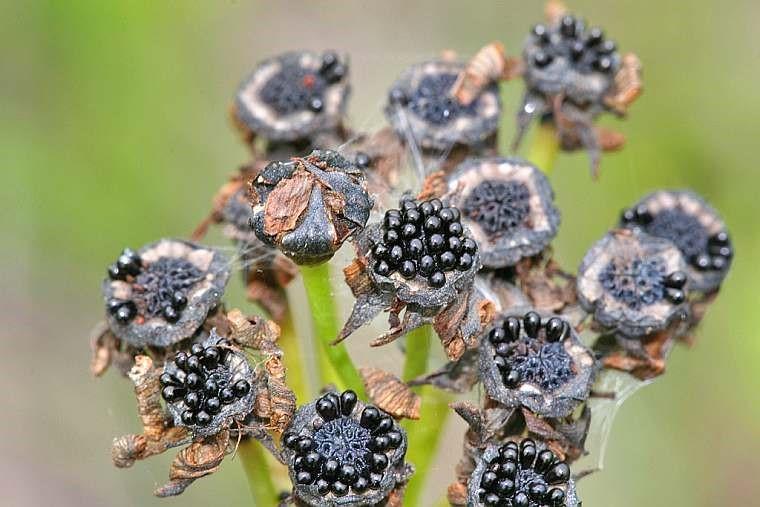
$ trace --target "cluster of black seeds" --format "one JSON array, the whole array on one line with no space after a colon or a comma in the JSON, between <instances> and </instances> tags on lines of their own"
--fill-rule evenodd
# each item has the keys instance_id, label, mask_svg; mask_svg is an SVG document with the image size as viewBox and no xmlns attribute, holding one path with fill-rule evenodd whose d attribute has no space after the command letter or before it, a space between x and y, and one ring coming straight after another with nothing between
<instances>
[{"instance_id":1,"label":"cluster of black seeds","mask_svg":"<svg viewBox=\"0 0 760 507\"><path fill-rule=\"evenodd\" d=\"M390 416L370 405L363 409L358 421L352 416L357 400L356 394L349 390L341 394L329 393L318 399L315 407L319 418L312 422L314 432L310 435L287 433L282 436L284 445L295 452L295 458L292 465L296 474L296 483L303 485L316 485L318 493L326 497L329 493L339 497L351 492L361 494L368 490L380 489L383 476L390 463L388 455L403 444L403 436Z\"/></svg>"},{"instance_id":2,"label":"cluster of black seeds","mask_svg":"<svg viewBox=\"0 0 760 507\"><path fill-rule=\"evenodd\" d=\"M606 73L614 71L614 63L613 55L616 51L616 43L611 40L605 40L603 31L597 27L586 29L584 22L572 16L568 15L562 18L557 28L551 28L541 24L535 26L532 30L532 35L536 44L541 50L534 53L531 64L539 68L547 67L556 59L566 59L578 72L585 73L596 71Z\"/></svg>"},{"instance_id":3,"label":"cluster of black seeds","mask_svg":"<svg viewBox=\"0 0 760 507\"><path fill-rule=\"evenodd\" d=\"M333 52L326 52L322 57L322 63L318 72L303 68L297 61L284 63L281 69L265 83L260 92L260 99L273 108L278 113L284 115L308 109L314 112L320 112L324 106L324 91L328 86L341 80L345 75L347 70L344 64L340 63L338 55Z\"/></svg>"},{"instance_id":4,"label":"cluster of black seeds","mask_svg":"<svg viewBox=\"0 0 760 507\"><path fill-rule=\"evenodd\" d=\"M214 415L220 412L225 405L231 404L247 395L252 386L246 379L233 380L233 373L225 363L229 342L222 340L215 345L204 346L200 344L194 344L189 355L185 352L178 352L174 359L177 369L176 374L165 372L160 376L162 398L168 403L182 403L185 409L181 414L182 422L186 425L206 426L210 423Z\"/></svg>"},{"instance_id":5,"label":"cluster of black seeds","mask_svg":"<svg viewBox=\"0 0 760 507\"><path fill-rule=\"evenodd\" d=\"M357 152L354 158L354 162L357 167L363 170L365 170L369 168L372 162L372 158L368 154L364 152Z\"/></svg>"},{"instance_id":6,"label":"cluster of black seeds","mask_svg":"<svg viewBox=\"0 0 760 507\"><path fill-rule=\"evenodd\" d=\"M487 465L487 469L481 476L477 499L485 506L523 507L537 507L548 506L557 507L565 505L566 495L562 487L567 485L570 478L570 467L564 462L559 460L553 452L547 449L539 451L534 441L525 438L519 445L513 441L508 442L499 448L499 453Z\"/></svg>"},{"instance_id":7,"label":"cluster of black seeds","mask_svg":"<svg viewBox=\"0 0 760 507\"><path fill-rule=\"evenodd\" d=\"M446 282L445 273L456 270L467 271L472 267L477 249L477 244L471 239L465 237L459 210L454 207L444 207L439 198L418 203L415 199L407 198L400 202L401 209L391 209L386 212L383 224L383 240L375 245L373 251L374 264L373 269L376 274L383 276L389 276L397 270L405 279L412 279L419 275L427 278L430 287L441 288Z\"/></svg>"},{"instance_id":8,"label":"cluster of black seeds","mask_svg":"<svg viewBox=\"0 0 760 507\"><path fill-rule=\"evenodd\" d=\"M624 211L621 218L622 226L636 227L651 235L667 239L674 243L683 254L686 260L695 268L701 271L713 270L720 271L726 268L733 254L731 242L728 234L724 231L711 235L696 217L679 209L665 209L653 215L644 205Z\"/></svg>"},{"instance_id":9,"label":"cluster of black seeds","mask_svg":"<svg viewBox=\"0 0 760 507\"><path fill-rule=\"evenodd\" d=\"M461 104L451 96L450 91L457 78L457 73L426 74L421 80L417 88L408 93L398 88L394 88L390 93L390 101L395 104L405 106L417 116L434 125L443 125L464 115L473 116L477 111L477 100L465 106Z\"/></svg>"},{"instance_id":10,"label":"cluster of black seeds","mask_svg":"<svg viewBox=\"0 0 760 507\"><path fill-rule=\"evenodd\" d=\"M685 300L685 294L683 288L687 280L687 274L681 271L677 271L667 274L664 261L658 257L649 257L631 260L630 262L610 261L599 274L599 280L606 292L612 295L615 299L624 303L633 310L639 310L660 301L664 298L674 304L682 304Z\"/></svg>"},{"instance_id":11,"label":"cluster of black seeds","mask_svg":"<svg viewBox=\"0 0 760 507\"><path fill-rule=\"evenodd\" d=\"M553 317L543 321L537 312L527 312L521 321L518 317L508 317L489 332L488 339L493 344L495 352L494 362L501 373L504 385L509 388L515 388L523 382L529 382L540 386L546 391L552 391L563 385L574 376L572 359L566 351L562 343L569 332L569 324L561 318Z\"/></svg>"},{"instance_id":12,"label":"cluster of black seeds","mask_svg":"<svg viewBox=\"0 0 760 507\"><path fill-rule=\"evenodd\" d=\"M463 213L472 220L480 225L488 233L494 235L508 234L524 224L530 213L530 191L524 183L513 181L494 181L486 180L477 185L466 198L462 208Z\"/></svg>"}]
</instances>

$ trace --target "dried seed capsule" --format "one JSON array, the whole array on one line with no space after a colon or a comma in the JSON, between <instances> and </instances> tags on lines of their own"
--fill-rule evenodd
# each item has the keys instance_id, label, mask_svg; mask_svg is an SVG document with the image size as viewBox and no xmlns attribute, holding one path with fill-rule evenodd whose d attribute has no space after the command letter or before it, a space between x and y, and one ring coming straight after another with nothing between
<instances>
[{"instance_id":1,"label":"dried seed capsule","mask_svg":"<svg viewBox=\"0 0 760 507\"><path fill-rule=\"evenodd\" d=\"M469 146L482 144L496 132L501 112L501 106L497 83L492 83L483 89L475 99L467 105L462 105L452 97L451 90L458 76L465 68L464 63L441 61L431 61L415 65L406 70L394 84L385 109L386 117L399 137L406 138L410 129L415 139L424 149L437 150L446 150L457 144Z\"/></svg>"},{"instance_id":2,"label":"dried seed capsule","mask_svg":"<svg viewBox=\"0 0 760 507\"><path fill-rule=\"evenodd\" d=\"M326 505L341 497L341 505L374 505L384 500L395 487L406 480L408 472L404 460L406 448L406 436L403 429L391 418L375 407L358 401L353 391L345 391L339 395L335 393L327 393L312 403L299 408L285 434L285 456L294 485L294 495L299 501L309 505ZM309 481L300 481L304 468L309 471ZM309 446L301 444L306 439Z\"/></svg>"},{"instance_id":3,"label":"dried seed capsule","mask_svg":"<svg viewBox=\"0 0 760 507\"><path fill-rule=\"evenodd\" d=\"M489 397L508 407L525 407L537 415L547 417L562 417L568 415L584 400L588 398L597 367L592 351L583 345L569 324L560 317L551 317L543 321L536 312L528 312L519 319L515 316L497 316L480 346L479 371L485 390ZM525 323L521 330L520 324L521 320ZM536 455L532 454L529 459L534 459Z\"/></svg>"},{"instance_id":4,"label":"dried seed capsule","mask_svg":"<svg viewBox=\"0 0 760 507\"><path fill-rule=\"evenodd\" d=\"M648 234L669 240L677 246L688 264L685 271L689 280L689 289L702 292L710 292L716 290L728 272L733 254L733 249L725 224L717 212L701 197L694 192L683 190L660 191L647 195L632 207L624 211L620 224L622 227L638 229ZM681 289L684 285L679 276L672 280L672 274L666 284L670 287Z\"/></svg>"},{"instance_id":5,"label":"dried seed capsule","mask_svg":"<svg viewBox=\"0 0 760 507\"><path fill-rule=\"evenodd\" d=\"M517 461L510 455L516 451L517 442L510 441L500 446L490 444L477 460L475 469L468 481L468 505L476 507L494 505L504 505L529 507L538 506L577 507L581 504L576 493L574 480L570 477L570 470L566 463L558 461L558 457L541 443L536 444L532 441L524 440L520 445L522 456L543 456L541 463L524 457ZM513 470L508 479L492 470L501 470L506 466ZM547 462L552 464L548 469L542 464Z\"/></svg>"},{"instance_id":6,"label":"dried seed capsule","mask_svg":"<svg viewBox=\"0 0 760 507\"><path fill-rule=\"evenodd\" d=\"M344 116L350 90L346 60L333 52L327 52L322 55L310 52L290 52L263 61L241 85L237 93L235 103L235 115L244 128L271 141L293 141L310 137L321 131L331 130L339 126Z\"/></svg>"},{"instance_id":7,"label":"dried seed capsule","mask_svg":"<svg viewBox=\"0 0 760 507\"><path fill-rule=\"evenodd\" d=\"M167 347L192 336L205 320L210 310L218 305L230 274L229 261L219 252L187 241L164 239L141 248L136 252L126 249L119 258L120 270L128 271L129 277L117 278L110 277L102 283L102 291L107 304L107 318L112 332L119 338L136 347L150 346Z\"/></svg>"},{"instance_id":8,"label":"dried seed capsule","mask_svg":"<svg viewBox=\"0 0 760 507\"><path fill-rule=\"evenodd\" d=\"M667 292L666 281L672 273L684 272L687 268L680 251L670 241L643 233L635 229L631 230L624 229L611 232L594 245L587 253L579 269L577 281L577 293L581 304L585 310L593 314L597 322L603 326L614 330L622 337L637 338L665 328L675 319L684 317L688 309L683 304L683 299Z\"/></svg>"},{"instance_id":9,"label":"dried seed capsule","mask_svg":"<svg viewBox=\"0 0 760 507\"><path fill-rule=\"evenodd\" d=\"M560 213L554 205L554 193L544 174L529 163L519 159L497 158L468 159L457 167L447 180L451 203L461 210L463 223L467 226L480 247L480 253L484 266L491 268L500 268L514 265L522 258L536 255L545 249L556 235L560 220Z\"/></svg>"}]
</instances>

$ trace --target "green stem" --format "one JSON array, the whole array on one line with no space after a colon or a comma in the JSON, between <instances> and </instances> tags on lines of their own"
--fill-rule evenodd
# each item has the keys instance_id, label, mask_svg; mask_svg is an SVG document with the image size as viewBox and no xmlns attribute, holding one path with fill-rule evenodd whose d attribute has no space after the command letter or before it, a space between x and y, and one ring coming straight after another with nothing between
<instances>
[{"instance_id":1,"label":"green stem","mask_svg":"<svg viewBox=\"0 0 760 507\"><path fill-rule=\"evenodd\" d=\"M422 494L431 465L435 457L449 412L448 404L450 400L450 396L442 391L431 386L426 386L416 389L421 398L420 420L416 421L404 421L403 425L407 431L409 446L407 452L407 460L415 466L415 473L410 481L405 493L404 505L418 505ZM408 381L426 372L433 335L432 329L428 326L417 329L407 335L406 340L406 358L404 366L404 379Z\"/></svg>"},{"instance_id":2,"label":"green stem","mask_svg":"<svg viewBox=\"0 0 760 507\"><path fill-rule=\"evenodd\" d=\"M266 460L267 456L259 442L252 439L248 439L240 443L237 453L240 457L248 483L255 507L269 507L277 503L278 492L272 480L269 466Z\"/></svg>"},{"instance_id":3,"label":"green stem","mask_svg":"<svg viewBox=\"0 0 760 507\"><path fill-rule=\"evenodd\" d=\"M307 373L305 360L300 340L298 338L295 331L291 310L287 309L280 324L281 332L280 338L278 342L283 353L283 361L285 365L288 385L294 392L299 403L304 403L310 399L312 394L317 393L310 393L308 384L306 378Z\"/></svg>"},{"instance_id":4,"label":"green stem","mask_svg":"<svg viewBox=\"0 0 760 507\"><path fill-rule=\"evenodd\" d=\"M550 123L542 121L534 133L532 143L528 151L528 159L546 174L551 174L555 162L559 151L559 139L555 127Z\"/></svg>"},{"instance_id":5,"label":"green stem","mask_svg":"<svg viewBox=\"0 0 760 507\"><path fill-rule=\"evenodd\" d=\"M342 390L350 388L354 390L360 398L365 399L365 395L362 381L346 349L344 344L331 345L332 341L338 336L339 330L338 314L330 281L330 274L328 264L324 263L316 266L301 266L300 268L308 298L311 314L315 351L320 379L322 386L334 384L337 389Z\"/></svg>"}]
</instances>

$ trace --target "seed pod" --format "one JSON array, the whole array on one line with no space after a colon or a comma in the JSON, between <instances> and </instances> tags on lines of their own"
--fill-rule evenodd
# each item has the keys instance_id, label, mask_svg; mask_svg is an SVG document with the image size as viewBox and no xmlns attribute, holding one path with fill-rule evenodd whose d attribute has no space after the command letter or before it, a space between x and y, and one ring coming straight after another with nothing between
<instances>
[{"instance_id":1,"label":"seed pod","mask_svg":"<svg viewBox=\"0 0 760 507\"><path fill-rule=\"evenodd\" d=\"M580 505L575 488L575 482L570 475L570 467L542 443L527 438L520 440L511 440L501 445L490 444L478 458L477 465L468 482L467 505L473 507L507 505L529 507L535 506L566 507L576 507Z\"/></svg>"},{"instance_id":2,"label":"seed pod","mask_svg":"<svg viewBox=\"0 0 760 507\"><path fill-rule=\"evenodd\" d=\"M462 105L450 93L452 87L465 67L463 63L449 61L437 60L414 65L407 69L393 85L389 94L389 101L385 108L386 117L399 137L406 139L411 135L423 149L438 150L447 150L456 145L475 146L481 145L494 135L499 124L501 111L501 106L497 84L493 82L487 86L467 105Z\"/></svg>"},{"instance_id":3,"label":"seed pod","mask_svg":"<svg viewBox=\"0 0 760 507\"><path fill-rule=\"evenodd\" d=\"M343 119L350 90L347 59L329 51L320 55L312 52L290 52L263 61L241 85L235 98L234 115L241 127L270 141L294 141L310 137L318 132L337 128Z\"/></svg>"},{"instance_id":4,"label":"seed pod","mask_svg":"<svg viewBox=\"0 0 760 507\"><path fill-rule=\"evenodd\" d=\"M381 503L394 491L403 488L412 472L412 468L403 462L408 442L405 431L394 419L382 411L357 399L353 390L341 393L330 392L297 410L292 422L283 435L283 454L293 486L293 494L298 501L315 506L358 505L375 505Z\"/></svg>"},{"instance_id":5,"label":"seed pod","mask_svg":"<svg viewBox=\"0 0 760 507\"><path fill-rule=\"evenodd\" d=\"M557 316L542 317L532 311L524 314L504 314L496 318L481 342L479 364L480 376L489 397L509 408L525 407L538 416L557 418L569 415L577 406L588 398L597 368L593 353L585 346L567 321Z\"/></svg>"},{"instance_id":6,"label":"seed pod","mask_svg":"<svg viewBox=\"0 0 760 507\"><path fill-rule=\"evenodd\" d=\"M544 250L555 236L560 222L560 213L554 205L554 193L544 174L527 162L519 159L494 158L470 159L461 164L448 178L449 202L461 210L463 223L467 225L479 246L481 261L485 267L495 269L514 265L522 258L535 255Z\"/></svg>"},{"instance_id":7,"label":"seed pod","mask_svg":"<svg viewBox=\"0 0 760 507\"><path fill-rule=\"evenodd\" d=\"M686 271L689 281L689 290L708 293L717 290L728 272L734 253L733 247L725 224L717 212L700 196L690 191L678 190L655 192L646 196L633 206L622 213L620 223L621 227L640 230L650 235L666 239L674 243L682 253L687 262Z\"/></svg>"},{"instance_id":8,"label":"seed pod","mask_svg":"<svg viewBox=\"0 0 760 507\"><path fill-rule=\"evenodd\" d=\"M233 420L241 421L252 411L256 395L254 373L243 352L212 330L208 338L201 343L194 344L189 352L178 352L173 359L166 364L160 379L162 387L161 393L174 420L175 425L189 428L195 436L208 436L229 427Z\"/></svg>"},{"instance_id":9,"label":"seed pod","mask_svg":"<svg viewBox=\"0 0 760 507\"><path fill-rule=\"evenodd\" d=\"M293 159L289 162L272 162L251 182L251 199L255 210L251 225L255 233L264 243L276 247L297 264L315 264L329 260L346 239L363 228L368 219L373 203L366 190L363 172L335 151L316 150L306 157Z\"/></svg>"},{"instance_id":10,"label":"seed pod","mask_svg":"<svg viewBox=\"0 0 760 507\"><path fill-rule=\"evenodd\" d=\"M107 309L107 318L111 331L120 339L135 347L152 346L167 347L193 335L206 319L210 311L219 304L229 277L229 262L219 251L182 240L164 239L147 245L135 252L127 249L108 270L108 277L101 286Z\"/></svg>"},{"instance_id":11,"label":"seed pod","mask_svg":"<svg viewBox=\"0 0 760 507\"><path fill-rule=\"evenodd\" d=\"M593 314L595 319L601 326L627 338L638 338L666 328L675 319L685 319L688 312L685 298L688 288L685 275L686 265L680 252L672 242L637 231L624 229L610 232L590 249L585 256L579 269L577 281L577 292L579 301L585 310Z\"/></svg>"}]
</instances>

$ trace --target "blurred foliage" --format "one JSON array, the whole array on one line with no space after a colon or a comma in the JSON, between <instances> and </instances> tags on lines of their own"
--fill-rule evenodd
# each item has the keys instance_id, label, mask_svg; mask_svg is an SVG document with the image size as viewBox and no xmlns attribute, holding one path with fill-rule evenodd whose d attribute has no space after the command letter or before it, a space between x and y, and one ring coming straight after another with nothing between
<instances>
[{"instance_id":1,"label":"blurred foliage","mask_svg":"<svg viewBox=\"0 0 760 507\"><path fill-rule=\"evenodd\" d=\"M0 9L0 144L2 221L3 335L0 345L4 437L0 446L3 491L10 505L158 505L178 502L153 500L150 490L166 478L168 455L120 472L111 467L108 452L111 435L137 430L130 390L114 374L96 383L87 375L86 333L102 311L98 289L104 267L125 244L136 246L163 235L186 235L206 212L212 191L247 155L226 123L226 111L238 82L260 58L286 49L331 47L351 52L354 89L351 112L354 127L368 129L383 125L380 109L388 85L403 67L450 47L467 56L489 40L500 39L514 53L530 25L541 18L540 2L270 2L4 2ZM605 28L624 50L635 50L644 62L646 91L625 123L609 120L629 137L625 151L603 158L601 181L590 182L585 154L562 155L552 178L563 214L563 227L555 247L565 265L576 266L587 247L614 222L621 207L656 187L691 187L703 194L724 214L736 243L737 259L720 297L705 319L696 348L675 350L667 375L626 403L614 425L604 471L582 482L584 505L621 507L647 505L690 506L749 505L756 501L760 448L758 293L759 273L751 264L760 254L757 142L760 110L760 43L757 38L760 4L751 0L671 2L578 0L571 7ZM183 505L246 505L248 494L239 465L228 461L219 475L195 484L182 498ZM513 111L519 100L521 85L505 85L505 110ZM514 129L508 112L502 133L504 147ZM439 486L451 473L441 465ZM456 440L444 454L458 455Z\"/></svg>"}]
</instances>

